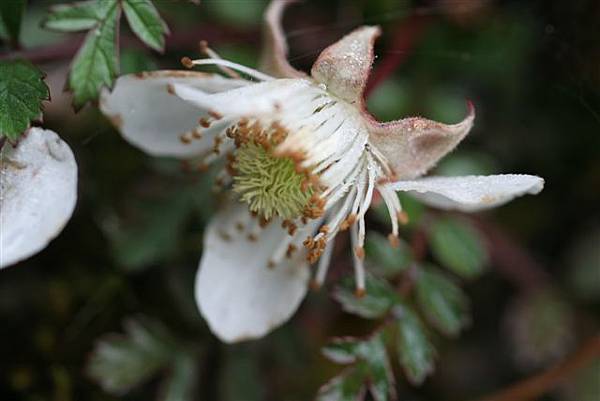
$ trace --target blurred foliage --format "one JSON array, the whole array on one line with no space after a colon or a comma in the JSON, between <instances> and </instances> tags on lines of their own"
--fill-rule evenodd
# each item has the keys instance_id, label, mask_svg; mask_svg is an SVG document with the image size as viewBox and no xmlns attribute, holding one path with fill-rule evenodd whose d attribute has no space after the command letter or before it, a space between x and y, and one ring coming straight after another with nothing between
<instances>
[{"instance_id":1,"label":"blurred foliage","mask_svg":"<svg viewBox=\"0 0 600 401\"><path fill-rule=\"evenodd\" d=\"M484 174L517 171L545 176L548 186L539 197L525 198L480 217L503 230L544 267L545 281L531 288L512 288L499 263L497 244L488 242L479 229L461 218L431 212L407 195L400 196L409 221L402 228L399 248L388 247L389 215L377 206L370 214L366 263L371 273L365 298L356 299L351 284L339 278L350 274L351 258L344 252L335 253L332 277L333 296L343 308L321 294L311 294L292 322L261 341L226 348L211 337L192 300L194 275L202 249L202 232L218 201L211 189L211 176L183 171L178 163L150 158L125 143L92 108L75 116L70 110L71 95L61 93L73 55L34 64L47 73L53 101L46 106L45 125L59 132L74 150L80 169L80 198L75 216L62 234L43 253L0 273L0 317L3 323L0 368L0 400L143 400L309 400L319 391L320 400L355 400L361 393L380 401L397 392L400 399L441 401L472 398L506 385L531 368L544 369L598 329L600 266L598 252L600 188L600 82L597 1L530 1L518 2L470 0L463 2L309 0L291 9L284 18L293 65L306 70L322 48L362 23L383 25L374 71L394 50L394 34L413 14L425 15L427 21L395 73L368 98L368 109L383 121L415 114L454 123L464 117L464 98L472 99L477 109L476 126L467 140L435 169L438 175ZM21 23L19 42L24 50L85 40L80 52L106 50L110 58L90 65L93 75L81 74L71 86L83 85L75 102L93 100L103 85L110 86L116 74L161 68L177 68L180 56L197 54L197 41L205 39L226 58L256 66L263 1L155 2L160 16L171 27L171 36L145 1L149 25L138 19L120 34L120 50L116 46L117 21L100 32L101 44L89 34L49 32L38 27L56 1L29 1ZM589 401L598 397L597 365L580 372L547 400ZM25 2L5 0L0 7L1 54L16 52L18 25L5 9ZM353 335L326 348L325 353L335 364L317 355L330 336ZM127 328L123 335L121 324L133 316L146 341ZM143 367L120 374L118 360ZM100 21L67 28L63 28L98 31ZM162 56L138 42L139 38L157 50L165 37L166 45ZM423 251L415 239L424 232L428 238ZM526 275L527 267L516 262L513 270Z\"/></svg>"}]
</instances>

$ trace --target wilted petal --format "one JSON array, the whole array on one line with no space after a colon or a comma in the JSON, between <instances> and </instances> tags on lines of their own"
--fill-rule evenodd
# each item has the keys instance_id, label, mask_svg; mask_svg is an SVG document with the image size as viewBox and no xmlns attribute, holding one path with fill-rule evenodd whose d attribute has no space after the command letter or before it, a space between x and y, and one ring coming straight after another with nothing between
<instances>
[{"instance_id":1,"label":"wilted petal","mask_svg":"<svg viewBox=\"0 0 600 401\"><path fill-rule=\"evenodd\" d=\"M527 194L537 194L543 189L544 180L537 176L513 174L505 175L448 177L428 177L411 181L399 181L388 184L394 190L411 192L417 197L431 206L444 209L454 209L464 211L477 211L501 205L519 196Z\"/></svg>"},{"instance_id":2,"label":"wilted petal","mask_svg":"<svg viewBox=\"0 0 600 401\"><path fill-rule=\"evenodd\" d=\"M169 93L168 89L169 85L182 84L195 88L199 88L208 93L214 93L246 85L248 81L228 79L221 76L190 71L156 71L147 73L123 76L118 79L112 92L105 90L100 98L100 107L103 112L113 123L127 141L149 154L157 156L171 156L185 158L193 157L212 147L212 135L204 135L204 140L195 140L185 144L181 140L181 136L199 126L199 118L207 116L207 110L203 110ZM217 125L211 129L223 129Z\"/></svg>"},{"instance_id":3,"label":"wilted petal","mask_svg":"<svg viewBox=\"0 0 600 401\"><path fill-rule=\"evenodd\" d=\"M258 338L263 336L290 318L306 294L309 275L308 264L302 259L286 259L274 268L269 268L268 263L275 249L288 233L275 221L262 231L257 241L253 242L235 230L235 223L248 214L247 208L240 204L228 208L214 218L205 235L204 250L196 280L196 299L201 312L215 335L225 342L235 342ZM224 239L224 234L230 235L230 239Z\"/></svg>"},{"instance_id":4,"label":"wilted petal","mask_svg":"<svg viewBox=\"0 0 600 401\"><path fill-rule=\"evenodd\" d=\"M261 55L260 70L268 74L278 78L292 78L305 76L305 74L297 70L290 65L287 59L288 48L283 30L281 24L283 13L286 7L297 0L272 0L265 13L263 31L263 45Z\"/></svg>"},{"instance_id":5,"label":"wilted petal","mask_svg":"<svg viewBox=\"0 0 600 401\"><path fill-rule=\"evenodd\" d=\"M463 121L457 124L449 125L426 119L417 117L408 118L387 123L381 123L371 122L369 142L379 150L386 158L393 170L397 178L406 179L414 178L422 175L435 165L441 158L454 149L461 140L465 137L472 127L475 116L474 106L469 102L467 115Z\"/></svg>"},{"instance_id":6,"label":"wilted petal","mask_svg":"<svg viewBox=\"0 0 600 401\"><path fill-rule=\"evenodd\" d=\"M352 103L362 104L362 95L367 82L374 56L373 49L375 39L380 35L380 27L365 26L355 30L324 50L312 67L311 74L315 80L326 85L328 91Z\"/></svg>"},{"instance_id":7,"label":"wilted petal","mask_svg":"<svg viewBox=\"0 0 600 401\"><path fill-rule=\"evenodd\" d=\"M72 215L77 197L77 167L72 151L53 131L33 127L20 141L16 147L5 144L0 157L0 268L13 264L33 255L46 247L50 241L58 235Z\"/></svg>"}]
</instances>

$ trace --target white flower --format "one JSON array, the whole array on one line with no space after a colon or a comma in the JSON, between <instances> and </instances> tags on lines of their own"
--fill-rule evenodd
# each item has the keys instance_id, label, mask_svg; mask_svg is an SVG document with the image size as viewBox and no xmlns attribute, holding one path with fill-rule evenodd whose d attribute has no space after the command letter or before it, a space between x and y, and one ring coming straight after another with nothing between
<instances>
[{"instance_id":1,"label":"white flower","mask_svg":"<svg viewBox=\"0 0 600 401\"><path fill-rule=\"evenodd\" d=\"M364 265L365 215L377 190L390 211L392 229L389 237L392 244L397 243L399 224L406 218L395 191L409 191L436 207L473 211L501 204L526 193L536 194L544 187L542 178L526 175L512 175L418 178L430 169L462 140L473 125L474 110L470 103L467 117L458 124L448 125L421 118L410 118L387 123L378 123L365 110L362 96L373 59L373 42L380 32L378 27L359 28L322 52L308 76L292 68L285 59L286 48L279 24L280 15L287 1L273 1L266 14L265 42L267 46L262 59L266 74L217 58L183 62L188 66L212 64L244 73L259 82L196 72L164 71L121 77L112 93L103 94L101 106L129 142L154 155L171 156L195 160L200 167L224 156L228 162L219 179L220 184L232 188L237 197L218 214L208 228L196 283L197 302L212 331L224 341L232 342L261 337L288 319L305 296L310 277L309 264L318 264L313 283L320 285L324 280L331 256L334 239L338 232L349 229L353 245L357 294L365 291Z\"/></svg>"},{"instance_id":2,"label":"white flower","mask_svg":"<svg viewBox=\"0 0 600 401\"><path fill-rule=\"evenodd\" d=\"M73 154L67 144L60 139L54 131L32 128L14 146L6 142L0 154L0 269L30 257L45 248L51 240L60 233L70 218L74 209L77 197L77 167Z\"/></svg>"}]
</instances>

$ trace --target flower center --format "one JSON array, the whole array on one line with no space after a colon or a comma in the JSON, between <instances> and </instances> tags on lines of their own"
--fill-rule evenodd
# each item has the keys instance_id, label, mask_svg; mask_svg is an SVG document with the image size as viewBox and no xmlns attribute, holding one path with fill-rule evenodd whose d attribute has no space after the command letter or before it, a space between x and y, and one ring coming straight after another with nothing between
<instances>
[{"instance_id":1,"label":"flower center","mask_svg":"<svg viewBox=\"0 0 600 401\"><path fill-rule=\"evenodd\" d=\"M306 209L310 204L314 190L308 183L307 173L297 171L296 164L291 157L274 155L270 147L250 140L240 144L235 154L235 159L232 166L235 171L233 189L241 195L240 199L248 204L251 211L259 214L267 220L277 215L283 219L294 219L303 215Z\"/></svg>"}]
</instances>

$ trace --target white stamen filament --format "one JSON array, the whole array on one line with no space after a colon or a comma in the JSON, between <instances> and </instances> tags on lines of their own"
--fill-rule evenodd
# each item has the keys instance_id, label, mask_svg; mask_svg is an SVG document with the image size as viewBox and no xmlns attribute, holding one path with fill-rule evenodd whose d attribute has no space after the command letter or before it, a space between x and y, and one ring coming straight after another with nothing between
<instances>
[{"instance_id":1,"label":"white stamen filament","mask_svg":"<svg viewBox=\"0 0 600 401\"><path fill-rule=\"evenodd\" d=\"M200 59L190 61L194 65L214 65L228 67L252 77L262 81L270 81L275 80L275 78L266 74L260 72L256 70L233 62L227 60L221 59L211 58L213 59Z\"/></svg>"},{"instance_id":2,"label":"white stamen filament","mask_svg":"<svg viewBox=\"0 0 600 401\"><path fill-rule=\"evenodd\" d=\"M321 288L325 280L329 266L330 266L331 258L333 251L334 246L334 242L330 240L327 244L324 250L323 254L319 260L318 265L317 272L314 280L316 285Z\"/></svg>"}]
</instances>

